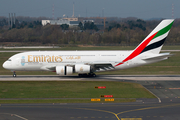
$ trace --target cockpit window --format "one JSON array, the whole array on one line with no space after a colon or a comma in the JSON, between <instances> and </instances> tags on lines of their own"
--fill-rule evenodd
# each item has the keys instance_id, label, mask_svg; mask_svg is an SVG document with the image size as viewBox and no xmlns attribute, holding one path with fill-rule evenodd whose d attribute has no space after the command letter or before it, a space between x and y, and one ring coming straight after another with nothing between
<instances>
[{"instance_id":1,"label":"cockpit window","mask_svg":"<svg viewBox=\"0 0 180 120\"><path fill-rule=\"evenodd\" d=\"M9 61L11 61L11 59L6 60Z\"/></svg>"}]
</instances>

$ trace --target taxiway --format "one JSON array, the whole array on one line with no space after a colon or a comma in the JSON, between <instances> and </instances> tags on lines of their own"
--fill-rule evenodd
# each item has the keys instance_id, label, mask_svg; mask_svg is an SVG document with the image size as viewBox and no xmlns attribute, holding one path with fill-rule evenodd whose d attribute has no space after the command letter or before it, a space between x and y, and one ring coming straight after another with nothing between
<instances>
[{"instance_id":1,"label":"taxiway","mask_svg":"<svg viewBox=\"0 0 180 120\"><path fill-rule=\"evenodd\" d=\"M37 81L41 80L48 81L46 80L52 81L52 80L56 81L65 80L76 80L102 81L115 81L134 82L138 83L142 85L151 92L157 96L161 100L155 99L156 100L148 99L137 99L136 102L130 103L91 103L73 104L69 103L57 104L51 103L53 104L1 104L0 109L0 119L16 120L47 120L51 119L56 120L62 119L63 120L101 120L103 119L112 120L164 120L171 119L176 120L180 119L180 113L179 115L180 107L180 76L176 75L177 76L159 76L155 75L153 76L149 75L145 76L135 75L131 76L121 75L112 76L104 75L100 75L95 78L80 78L76 76L63 77L55 76L20 76L20 75L15 78L11 76L0 76L0 81L13 81L11 80L17 81L19 80L24 81L37 80Z\"/></svg>"}]
</instances>

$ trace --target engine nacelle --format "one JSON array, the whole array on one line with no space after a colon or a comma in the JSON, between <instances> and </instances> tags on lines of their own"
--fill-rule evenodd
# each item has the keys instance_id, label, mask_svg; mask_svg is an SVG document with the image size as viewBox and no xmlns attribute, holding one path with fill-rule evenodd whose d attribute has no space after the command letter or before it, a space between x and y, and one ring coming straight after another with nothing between
<instances>
[{"instance_id":1,"label":"engine nacelle","mask_svg":"<svg viewBox=\"0 0 180 120\"><path fill-rule=\"evenodd\" d=\"M75 72L80 73L90 73L91 67L90 69L90 65L75 65Z\"/></svg>"},{"instance_id":2,"label":"engine nacelle","mask_svg":"<svg viewBox=\"0 0 180 120\"><path fill-rule=\"evenodd\" d=\"M56 66L56 74L61 75L69 75L73 73L73 67L67 66Z\"/></svg>"}]
</instances>

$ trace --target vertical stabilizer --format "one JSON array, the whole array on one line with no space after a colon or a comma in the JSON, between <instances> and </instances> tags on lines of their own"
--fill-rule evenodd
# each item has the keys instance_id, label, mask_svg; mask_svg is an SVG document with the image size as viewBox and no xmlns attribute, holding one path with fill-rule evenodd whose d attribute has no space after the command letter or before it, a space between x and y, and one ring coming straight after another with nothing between
<instances>
[{"instance_id":1,"label":"vertical stabilizer","mask_svg":"<svg viewBox=\"0 0 180 120\"><path fill-rule=\"evenodd\" d=\"M118 66L129 60L133 59L134 58L140 54L143 53L148 53L146 52L150 53L159 54L159 53L170 30L170 28L171 28L174 21L174 19L165 19L167 20L163 20L149 35L134 49L130 55L121 62L115 65L116 66Z\"/></svg>"},{"instance_id":2,"label":"vertical stabilizer","mask_svg":"<svg viewBox=\"0 0 180 120\"><path fill-rule=\"evenodd\" d=\"M165 39L166 39L172 25L174 21L174 19L165 19L167 20L163 20L149 35L139 44L140 45L136 47L135 50L138 49L140 53L149 52L156 54L160 54L159 53L164 43Z\"/></svg>"}]
</instances>

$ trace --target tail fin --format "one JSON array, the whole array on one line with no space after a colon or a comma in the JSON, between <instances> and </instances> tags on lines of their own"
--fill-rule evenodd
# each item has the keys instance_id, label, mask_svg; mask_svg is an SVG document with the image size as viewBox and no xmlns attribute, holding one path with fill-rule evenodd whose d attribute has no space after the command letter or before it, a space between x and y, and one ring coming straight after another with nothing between
<instances>
[{"instance_id":1,"label":"tail fin","mask_svg":"<svg viewBox=\"0 0 180 120\"><path fill-rule=\"evenodd\" d=\"M159 54L160 51L164 43L165 39L166 39L172 25L174 21L174 19L165 19L167 20L163 20L149 35L136 47L134 51L138 51L137 50L141 53L138 54L140 54L144 52L149 52L157 54Z\"/></svg>"},{"instance_id":2,"label":"tail fin","mask_svg":"<svg viewBox=\"0 0 180 120\"><path fill-rule=\"evenodd\" d=\"M121 62L114 66L118 66L129 60L130 60L142 53L147 52L153 53L155 54L159 54L160 51L167 36L174 21L174 19L165 19L167 20L163 20L149 35L138 45L130 55Z\"/></svg>"}]
</instances>

